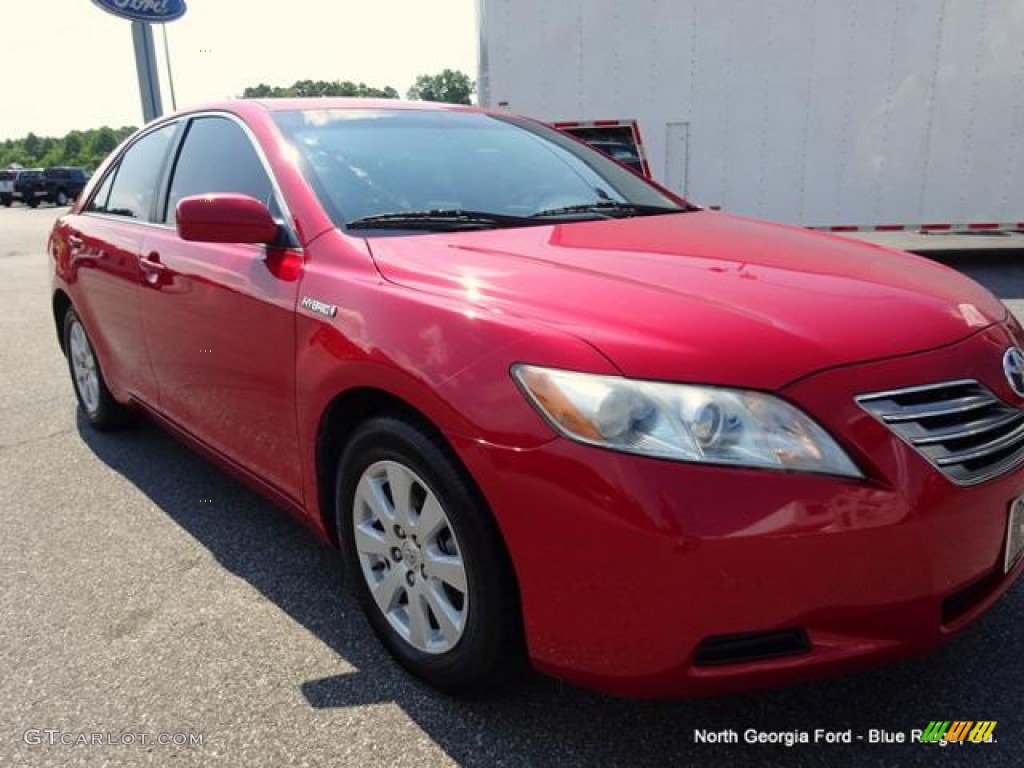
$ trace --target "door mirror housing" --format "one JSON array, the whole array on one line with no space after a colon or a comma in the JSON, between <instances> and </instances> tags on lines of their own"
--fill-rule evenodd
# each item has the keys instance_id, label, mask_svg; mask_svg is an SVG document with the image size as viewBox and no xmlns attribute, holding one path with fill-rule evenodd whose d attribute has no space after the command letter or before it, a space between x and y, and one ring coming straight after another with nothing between
<instances>
[{"instance_id":1,"label":"door mirror housing","mask_svg":"<svg viewBox=\"0 0 1024 768\"><path fill-rule=\"evenodd\" d=\"M184 197L178 203L176 209L178 234L183 240L196 242L225 243L271 244L278 240L280 227L274 220L267 206L262 202L252 197L238 194L210 194Z\"/></svg>"}]
</instances>

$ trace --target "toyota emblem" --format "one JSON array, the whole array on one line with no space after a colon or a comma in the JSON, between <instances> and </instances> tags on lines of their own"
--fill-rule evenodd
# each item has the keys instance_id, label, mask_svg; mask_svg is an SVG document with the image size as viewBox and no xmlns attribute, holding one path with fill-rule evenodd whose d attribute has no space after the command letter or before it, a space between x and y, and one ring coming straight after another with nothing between
<instances>
[{"instance_id":1,"label":"toyota emblem","mask_svg":"<svg viewBox=\"0 0 1024 768\"><path fill-rule=\"evenodd\" d=\"M1017 395L1024 397L1024 353L1017 347L1011 347L1006 350L1003 357L1003 369L1008 382L1010 386Z\"/></svg>"}]
</instances>

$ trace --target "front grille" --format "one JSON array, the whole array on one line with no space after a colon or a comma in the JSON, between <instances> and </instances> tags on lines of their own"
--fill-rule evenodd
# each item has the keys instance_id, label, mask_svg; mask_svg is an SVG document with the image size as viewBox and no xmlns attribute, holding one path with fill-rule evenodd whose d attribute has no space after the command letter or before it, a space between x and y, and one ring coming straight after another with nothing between
<instances>
[{"instance_id":1,"label":"front grille","mask_svg":"<svg viewBox=\"0 0 1024 768\"><path fill-rule=\"evenodd\" d=\"M858 403L956 483L966 485L983 482L1007 471L1024 461L1024 410L1009 405L1001 400L982 384L972 379L870 394L856 397Z\"/></svg>"}]
</instances>

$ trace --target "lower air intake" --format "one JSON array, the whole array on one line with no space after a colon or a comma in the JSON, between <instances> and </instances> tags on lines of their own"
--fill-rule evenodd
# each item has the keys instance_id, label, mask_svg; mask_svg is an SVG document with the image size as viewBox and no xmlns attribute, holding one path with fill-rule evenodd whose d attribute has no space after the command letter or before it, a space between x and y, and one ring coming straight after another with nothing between
<instances>
[{"instance_id":1,"label":"lower air intake","mask_svg":"<svg viewBox=\"0 0 1024 768\"><path fill-rule=\"evenodd\" d=\"M707 638L701 642L696 651L694 662L696 666L716 666L730 664L753 662L769 659L804 654L810 652L811 646L805 631L801 627L767 632L757 632L716 636Z\"/></svg>"}]
</instances>

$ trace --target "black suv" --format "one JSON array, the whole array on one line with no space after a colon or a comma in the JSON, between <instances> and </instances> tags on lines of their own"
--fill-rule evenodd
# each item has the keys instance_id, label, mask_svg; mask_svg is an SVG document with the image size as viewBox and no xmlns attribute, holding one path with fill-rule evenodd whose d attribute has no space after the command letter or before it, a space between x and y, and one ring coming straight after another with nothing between
<instances>
[{"instance_id":1,"label":"black suv","mask_svg":"<svg viewBox=\"0 0 1024 768\"><path fill-rule=\"evenodd\" d=\"M37 182L37 190L41 188L44 193L40 196L36 196L31 199L26 198L26 202L30 205L38 204L39 199L44 199L58 206L65 206L71 203L82 191L90 175L83 168L75 167L61 166L46 168Z\"/></svg>"},{"instance_id":2,"label":"black suv","mask_svg":"<svg viewBox=\"0 0 1024 768\"><path fill-rule=\"evenodd\" d=\"M26 169L18 171L13 183L13 200L20 200L32 207L36 207L45 195L45 188L41 187L42 169Z\"/></svg>"},{"instance_id":3,"label":"black suv","mask_svg":"<svg viewBox=\"0 0 1024 768\"><path fill-rule=\"evenodd\" d=\"M15 197L19 196L29 207L36 207L42 202L50 202L59 206L68 205L80 194L90 176L83 168L61 166L47 168L42 171L24 171L20 173L14 185Z\"/></svg>"}]
</instances>

